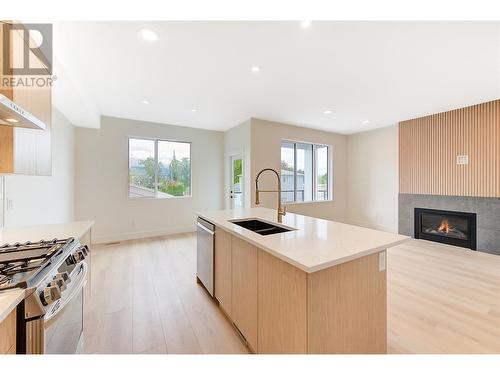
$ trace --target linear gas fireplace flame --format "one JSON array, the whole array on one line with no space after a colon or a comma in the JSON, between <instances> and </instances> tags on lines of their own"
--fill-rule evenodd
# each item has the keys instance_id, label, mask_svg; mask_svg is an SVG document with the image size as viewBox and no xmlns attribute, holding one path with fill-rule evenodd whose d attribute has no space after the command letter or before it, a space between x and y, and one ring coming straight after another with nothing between
<instances>
[{"instance_id":1,"label":"linear gas fireplace flame","mask_svg":"<svg viewBox=\"0 0 500 375\"><path fill-rule=\"evenodd\" d=\"M454 229L449 223L447 219L443 219L445 220L442 220L437 230L440 232L444 232L448 234L449 233L453 231Z\"/></svg>"},{"instance_id":2,"label":"linear gas fireplace flame","mask_svg":"<svg viewBox=\"0 0 500 375\"><path fill-rule=\"evenodd\" d=\"M437 210L431 209L415 208L415 238L424 239L468 248L476 250L476 214L463 212Z\"/></svg>"},{"instance_id":3,"label":"linear gas fireplace flame","mask_svg":"<svg viewBox=\"0 0 500 375\"><path fill-rule=\"evenodd\" d=\"M450 223L449 219L442 219L439 224L440 225L434 226L430 225L430 226L425 227L424 232L430 234L443 235L447 236L454 237L466 240L467 239L467 235L464 231L459 229L451 224Z\"/></svg>"}]
</instances>

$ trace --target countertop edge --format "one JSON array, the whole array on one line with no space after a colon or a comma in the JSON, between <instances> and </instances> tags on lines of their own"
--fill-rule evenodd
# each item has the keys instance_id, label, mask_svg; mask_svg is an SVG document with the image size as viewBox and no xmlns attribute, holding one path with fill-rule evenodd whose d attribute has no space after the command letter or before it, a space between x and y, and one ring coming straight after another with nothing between
<instances>
[{"instance_id":1,"label":"countertop edge","mask_svg":"<svg viewBox=\"0 0 500 375\"><path fill-rule=\"evenodd\" d=\"M256 241L244 235L233 230L227 226L221 226L214 222L213 224L217 227L241 239L246 241L293 266L298 268L307 273L314 273L334 266L358 259L362 257L386 250L391 247L393 247L410 240L410 238L407 238L392 242L383 246L378 246L352 255L339 258L310 267L300 263ZM205 219L210 222L215 221L202 213L204 212L196 213L197 216Z\"/></svg>"},{"instance_id":2,"label":"countertop edge","mask_svg":"<svg viewBox=\"0 0 500 375\"><path fill-rule=\"evenodd\" d=\"M331 262L326 262L314 267L308 268L312 271L307 272L310 273L317 272L331 267L337 265L341 264L364 257L370 255L384 251L388 249L399 245L410 240L409 237L408 239L404 239L397 241L391 243L383 246L379 246L350 256L343 257Z\"/></svg>"},{"instance_id":3,"label":"countertop edge","mask_svg":"<svg viewBox=\"0 0 500 375\"><path fill-rule=\"evenodd\" d=\"M0 292L0 322L2 322L17 306L25 297L25 290L21 289L14 289ZM16 295L12 299L8 301L8 305L2 306L3 303L2 298L5 298L6 295L8 299L9 294Z\"/></svg>"},{"instance_id":4,"label":"countertop edge","mask_svg":"<svg viewBox=\"0 0 500 375\"><path fill-rule=\"evenodd\" d=\"M77 221L72 223L76 223L80 224L85 225L85 229L81 229L83 230L77 235L78 239L79 239L94 226L95 222L94 220L90 220L86 221Z\"/></svg>"}]
</instances>

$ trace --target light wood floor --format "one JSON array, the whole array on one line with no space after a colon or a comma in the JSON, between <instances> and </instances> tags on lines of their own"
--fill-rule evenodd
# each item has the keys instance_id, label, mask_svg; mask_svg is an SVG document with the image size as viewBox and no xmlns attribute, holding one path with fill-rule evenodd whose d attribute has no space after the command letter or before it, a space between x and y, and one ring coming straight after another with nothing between
<instances>
[{"instance_id":1,"label":"light wood floor","mask_svg":"<svg viewBox=\"0 0 500 375\"><path fill-rule=\"evenodd\" d=\"M388 348L390 353L500 353L500 256L482 253L420 240L414 240L408 243L388 250Z\"/></svg>"},{"instance_id":2,"label":"light wood floor","mask_svg":"<svg viewBox=\"0 0 500 375\"><path fill-rule=\"evenodd\" d=\"M229 322L204 291L195 281L196 259L196 237L194 233L144 240L130 241L108 246L94 246L92 260L92 298L87 298L85 308L85 331L84 352L89 353L244 353L248 352ZM500 257L419 241L414 241L388 250L388 352L393 353L500 353Z\"/></svg>"}]
</instances>

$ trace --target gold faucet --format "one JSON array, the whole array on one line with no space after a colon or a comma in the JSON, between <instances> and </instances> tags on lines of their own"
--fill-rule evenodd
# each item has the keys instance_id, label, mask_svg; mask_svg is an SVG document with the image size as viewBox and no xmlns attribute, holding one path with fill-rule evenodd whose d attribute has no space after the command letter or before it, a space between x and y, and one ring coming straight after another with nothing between
<instances>
[{"instance_id":1,"label":"gold faucet","mask_svg":"<svg viewBox=\"0 0 500 375\"><path fill-rule=\"evenodd\" d=\"M279 175L277 171L273 169L269 168L265 168L258 173L255 180L256 192L256 197L255 204L258 205L260 204L259 197L259 192L272 192L277 193L277 221L282 224L282 217L286 215L286 207L281 205L281 180ZM259 190L258 183L259 178L261 174L266 171L270 171L274 172L277 178L278 183L277 190Z\"/></svg>"}]
</instances>

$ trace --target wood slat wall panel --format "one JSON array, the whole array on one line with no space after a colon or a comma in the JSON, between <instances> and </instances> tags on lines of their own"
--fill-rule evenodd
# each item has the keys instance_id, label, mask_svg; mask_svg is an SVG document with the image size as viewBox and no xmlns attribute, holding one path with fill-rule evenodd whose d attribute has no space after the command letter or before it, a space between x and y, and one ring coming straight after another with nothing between
<instances>
[{"instance_id":1,"label":"wood slat wall panel","mask_svg":"<svg viewBox=\"0 0 500 375\"><path fill-rule=\"evenodd\" d=\"M399 158L400 180L399 189L400 193L462 196L495 197L500 197L500 100L493 101L451 111L405 121L399 123ZM469 155L469 165L456 165L456 159L457 155Z\"/></svg>"}]
</instances>

